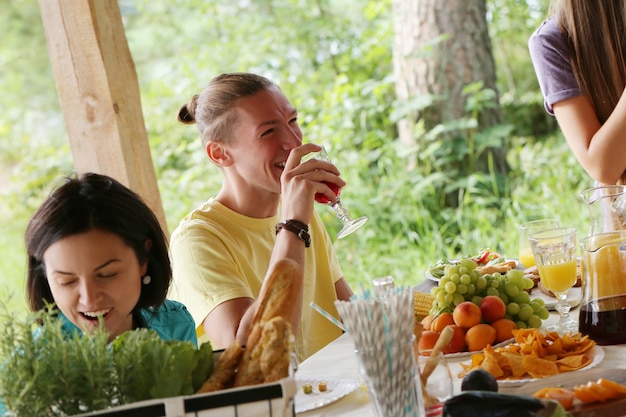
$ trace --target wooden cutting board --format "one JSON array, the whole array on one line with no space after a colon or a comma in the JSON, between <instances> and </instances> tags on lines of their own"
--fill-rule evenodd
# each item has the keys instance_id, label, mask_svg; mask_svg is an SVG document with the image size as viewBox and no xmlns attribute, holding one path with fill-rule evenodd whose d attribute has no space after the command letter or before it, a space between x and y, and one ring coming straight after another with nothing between
<instances>
[{"instance_id":1,"label":"wooden cutting board","mask_svg":"<svg viewBox=\"0 0 626 417\"><path fill-rule=\"evenodd\" d=\"M572 388L576 385L585 384L590 381L596 381L600 377L611 380L626 385L626 369L610 369L598 367L587 370L576 372L570 372L540 379L526 384L510 392L519 395L530 395L542 388L549 387L555 387ZM571 417L619 417L626 416L626 397L615 399L600 403L586 404L576 400L574 407L567 413Z\"/></svg>"}]
</instances>

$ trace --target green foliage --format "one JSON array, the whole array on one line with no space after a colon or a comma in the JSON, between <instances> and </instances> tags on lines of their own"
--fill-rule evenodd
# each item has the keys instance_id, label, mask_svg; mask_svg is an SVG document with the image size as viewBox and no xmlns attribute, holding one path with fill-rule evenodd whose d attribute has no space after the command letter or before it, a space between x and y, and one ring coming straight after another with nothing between
<instances>
[{"instance_id":1,"label":"green foliage","mask_svg":"<svg viewBox=\"0 0 626 417\"><path fill-rule=\"evenodd\" d=\"M423 96L401 105L396 101L392 61L391 1L387 0L315 0L203 1L121 0L127 36L139 76L144 115L163 202L170 232L184 215L219 190L222 174L205 158L195 126L181 126L176 120L176 111L218 73L233 71L256 71L276 80L298 110L306 141L325 144L347 182L341 198L353 216L368 215L369 223L355 234L334 243L348 282L355 287L377 276L393 275L400 284L415 284L422 280L424 270L440 258L451 258L487 247L513 257L517 253L518 223L540 217L558 217L562 223L586 229L586 209L576 194L591 182L572 155L552 117L546 115L527 49L527 38L545 15L545 2L487 1L489 25L498 77L498 89L503 123L483 132L475 128L479 110L493 104L494 93L477 85L467 86L470 105L464 118L429 131L418 128L418 146L408 150L398 143L395 123L407 112L407 107L421 108L443 98ZM9 76L0 78L2 90L18 92L33 85L26 95L2 95L0 103L6 109L0 117L0 166L11 166L17 187L3 202L7 208L0 208L7 236L0 240L4 254L13 258L10 262L0 261L2 279L15 283L14 295L23 292L23 231L29 216L58 178L71 170L71 157L49 65L46 59L45 42L33 2L11 1L11 8L0 8L0 16L12 21L5 48L0 57ZM473 171L474 158L482 148L504 144L510 171L507 178ZM317 207L333 237L340 225L329 208ZM455 208L446 207L445 194L455 193L460 204ZM446 142L438 140L442 132L455 132L456 139ZM18 48L28 44L36 54ZM454 169L445 168L450 161L459 163ZM6 56L23 57L9 61Z\"/></svg>"},{"instance_id":2,"label":"green foliage","mask_svg":"<svg viewBox=\"0 0 626 417\"><path fill-rule=\"evenodd\" d=\"M126 332L115 339L112 344L113 360L118 380L122 404L154 398L163 398L181 395L191 395L197 391L213 369L212 352L210 343L204 343L198 351L191 343L184 343L176 340L164 341L153 330L143 329L138 329L131 332Z\"/></svg>"},{"instance_id":3,"label":"green foliage","mask_svg":"<svg viewBox=\"0 0 626 417\"><path fill-rule=\"evenodd\" d=\"M205 343L198 350L190 342L174 341L163 341L153 330L141 329L124 333L114 340L111 348L106 331L102 326L87 336L76 332L71 336L65 334L52 309L28 314L9 313L4 304L0 312L0 364L0 398L9 411L20 416L64 416L98 410L139 400L193 394L213 369L211 344Z\"/></svg>"}]
</instances>

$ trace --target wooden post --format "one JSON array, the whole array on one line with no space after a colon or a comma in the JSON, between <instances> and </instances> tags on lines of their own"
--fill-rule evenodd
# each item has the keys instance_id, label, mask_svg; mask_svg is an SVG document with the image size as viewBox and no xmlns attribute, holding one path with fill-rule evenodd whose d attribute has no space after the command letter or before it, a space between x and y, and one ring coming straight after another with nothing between
<instances>
[{"instance_id":1,"label":"wooden post","mask_svg":"<svg viewBox=\"0 0 626 417\"><path fill-rule=\"evenodd\" d=\"M119 7L117 0L40 0L39 3L51 62L68 132L76 172L95 172L112 176L139 194L156 214L167 236L168 231L150 151L141 105L137 75L127 41Z\"/></svg>"}]
</instances>

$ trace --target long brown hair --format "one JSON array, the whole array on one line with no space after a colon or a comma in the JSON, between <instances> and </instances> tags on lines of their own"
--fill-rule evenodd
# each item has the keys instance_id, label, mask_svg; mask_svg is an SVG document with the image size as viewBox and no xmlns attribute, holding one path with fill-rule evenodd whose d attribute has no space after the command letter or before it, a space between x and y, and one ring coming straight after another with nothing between
<instances>
[{"instance_id":1,"label":"long brown hair","mask_svg":"<svg viewBox=\"0 0 626 417\"><path fill-rule=\"evenodd\" d=\"M552 12L557 24L567 37L567 41L571 49L571 61L575 75L583 93L590 97L597 116L600 122L604 123L613 111L626 86L626 0L556 0L552 5Z\"/></svg>"},{"instance_id":2,"label":"long brown hair","mask_svg":"<svg viewBox=\"0 0 626 417\"><path fill-rule=\"evenodd\" d=\"M571 61L576 79L583 93L589 96L599 121L603 125L616 106L626 86L626 0L556 0L552 3L551 11L561 31L566 35L571 55ZM617 182L626 185L626 171Z\"/></svg>"}]
</instances>

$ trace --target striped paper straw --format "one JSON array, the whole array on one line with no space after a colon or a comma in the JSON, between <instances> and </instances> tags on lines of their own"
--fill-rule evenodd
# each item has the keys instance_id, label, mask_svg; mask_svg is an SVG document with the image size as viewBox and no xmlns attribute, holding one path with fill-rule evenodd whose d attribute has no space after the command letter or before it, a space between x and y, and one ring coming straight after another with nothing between
<instances>
[{"instance_id":1,"label":"striped paper straw","mask_svg":"<svg viewBox=\"0 0 626 417\"><path fill-rule=\"evenodd\" d=\"M338 327L343 331L345 332L345 328L342 323L329 313L315 303L311 301L310 306L311 307Z\"/></svg>"}]
</instances>

